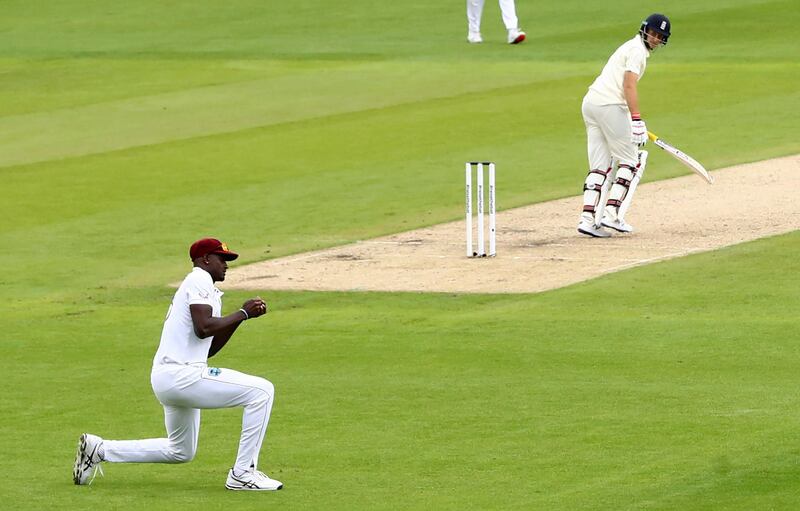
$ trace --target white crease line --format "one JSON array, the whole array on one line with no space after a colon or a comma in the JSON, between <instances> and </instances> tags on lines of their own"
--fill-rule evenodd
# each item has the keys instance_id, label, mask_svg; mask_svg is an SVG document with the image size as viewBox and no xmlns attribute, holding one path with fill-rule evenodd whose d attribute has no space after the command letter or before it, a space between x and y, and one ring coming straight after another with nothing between
<instances>
[{"instance_id":1,"label":"white crease line","mask_svg":"<svg viewBox=\"0 0 800 511\"><path fill-rule=\"evenodd\" d=\"M439 259L460 260L468 261L477 260L494 260L498 261L509 260L535 260L561 262L562 261L587 262L596 262L597 258L573 257L551 256L518 256L474 257L468 258L461 255L447 255L425 254L420 254L413 256L417 258ZM408 255L398 254L392 254L374 258L347 258L325 257L320 261L327 262L366 263L373 263L388 259L407 259ZM280 267L289 263L289 261L284 261L280 262L276 262L271 266ZM631 261L632 265L644 260L627 258L623 260Z\"/></svg>"},{"instance_id":2,"label":"white crease line","mask_svg":"<svg viewBox=\"0 0 800 511\"><path fill-rule=\"evenodd\" d=\"M364 257L343 251L331 254L327 251L302 254L252 264L265 268L280 267L296 262L317 259L324 261L344 261L350 263L355 263L359 262L366 263L374 262L389 258L408 258L409 254L385 254L380 257ZM462 255L448 254L414 254L413 257L435 259L462 259L466 260L479 259L490 259L501 260L505 259L522 260L541 260L587 262L596 262L597 258L567 257L556 255L518 255L506 256L502 254L495 257L479 258L468 258ZM661 260L679 257L699 252L714 250L721 247L700 247L671 253L645 259L629 258L625 259L629 263L614 267L609 271L620 271L627 268ZM370 241L366 241L362 243L409 245L409 243ZM638 250L648 250L654 247L643 246L634 248ZM545 247L566 246L572 245L560 245L550 244ZM511 250L517 251L521 249L515 247Z\"/></svg>"},{"instance_id":3,"label":"white crease line","mask_svg":"<svg viewBox=\"0 0 800 511\"><path fill-rule=\"evenodd\" d=\"M317 254L301 256L290 259L273 260L255 264L278 267L297 261L317 258L323 261L355 263L362 262L362 263L375 262L387 259L408 258L408 254L384 254L378 257L369 257L343 252L339 254ZM468 258L462 255L448 254L415 254L414 257L421 258L449 259L478 260L541 260L591 262L598 261L593 257L569 257L557 255L515 255L509 256L501 254L494 257L476 257ZM616 269L623 269L627 267L673 258L700 252L714 250L714 247L702 247L664 254L654 257L644 259L636 258L625 258L628 264L612 267ZM646 250L647 246L641 249Z\"/></svg>"}]
</instances>

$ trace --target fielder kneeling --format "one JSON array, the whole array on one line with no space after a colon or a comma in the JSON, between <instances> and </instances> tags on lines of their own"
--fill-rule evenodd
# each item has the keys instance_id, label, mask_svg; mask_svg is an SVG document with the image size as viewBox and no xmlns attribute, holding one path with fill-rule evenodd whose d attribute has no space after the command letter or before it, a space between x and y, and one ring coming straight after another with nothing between
<instances>
[{"instance_id":1,"label":"fielder kneeling","mask_svg":"<svg viewBox=\"0 0 800 511\"><path fill-rule=\"evenodd\" d=\"M242 429L236 461L228 473L226 488L233 490L279 490L284 485L258 470L258 457L267 428L274 399L274 387L268 380L224 368L208 367L207 360L224 347L241 322L267 314L267 304L259 298L249 299L237 312L221 317L221 292L213 283L224 280L229 261L239 257L217 239L205 238L194 243L189 250L194 266L175 294L164 324L159 348L154 358L151 379L152 389L164 408L167 438L136 440L108 440L86 433L81 435L73 471L74 484L91 484L102 462L182 463L193 460L197 449L201 409L244 407Z\"/></svg>"},{"instance_id":2,"label":"fielder kneeling","mask_svg":"<svg viewBox=\"0 0 800 511\"><path fill-rule=\"evenodd\" d=\"M647 142L648 132L639 110L637 83L644 73L647 59L654 50L666 44L670 34L670 22L665 15L653 14L642 23L638 34L618 48L610 58L601 73L591 85L582 103L582 113L587 132L588 154L590 169L584 184L583 207L577 232L595 237L607 237L611 234L601 227L606 227L622 232L632 232L633 228L623 219L631 203L635 189L645 170L647 152L638 150Z\"/></svg>"}]
</instances>

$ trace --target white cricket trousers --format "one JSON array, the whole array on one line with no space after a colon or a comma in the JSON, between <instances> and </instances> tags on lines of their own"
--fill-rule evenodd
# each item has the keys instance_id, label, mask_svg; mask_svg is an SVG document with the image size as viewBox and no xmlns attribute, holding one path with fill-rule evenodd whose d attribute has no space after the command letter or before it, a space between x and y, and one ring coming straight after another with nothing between
<instances>
[{"instance_id":1,"label":"white cricket trousers","mask_svg":"<svg viewBox=\"0 0 800 511\"><path fill-rule=\"evenodd\" d=\"M583 98L582 113L587 133L588 155L590 169L604 170L612 166L612 158L619 164L625 164L635 167L638 163L638 146L632 142L630 112L626 106L618 104L606 105L593 105L588 95Z\"/></svg>"},{"instance_id":2,"label":"white cricket trousers","mask_svg":"<svg viewBox=\"0 0 800 511\"><path fill-rule=\"evenodd\" d=\"M237 472L247 470L252 466L258 467L258 457L267 428L274 399L274 385L267 380L229 369L208 367L204 365L156 364L151 374L151 383L155 394L164 407L167 438L117 441L104 439L104 459L109 462L183 463L193 460L197 449L201 410L244 406L242 429L237 457L234 467Z\"/></svg>"},{"instance_id":3,"label":"white cricket trousers","mask_svg":"<svg viewBox=\"0 0 800 511\"><path fill-rule=\"evenodd\" d=\"M480 32L481 18L485 0L467 0L467 13L469 32ZM518 19L515 10L515 5L514 0L499 0L499 4L504 25L507 30L518 29Z\"/></svg>"}]
</instances>

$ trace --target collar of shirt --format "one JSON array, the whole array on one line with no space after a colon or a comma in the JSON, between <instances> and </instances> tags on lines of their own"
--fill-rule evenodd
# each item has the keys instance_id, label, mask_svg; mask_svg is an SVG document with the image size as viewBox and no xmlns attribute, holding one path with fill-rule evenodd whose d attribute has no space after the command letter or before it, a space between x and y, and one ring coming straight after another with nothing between
<instances>
[{"instance_id":1,"label":"collar of shirt","mask_svg":"<svg viewBox=\"0 0 800 511\"><path fill-rule=\"evenodd\" d=\"M633 38L638 40L641 47L645 50L646 54L646 58L650 58L651 50L648 49L644 42L643 36L640 34L638 34Z\"/></svg>"}]
</instances>

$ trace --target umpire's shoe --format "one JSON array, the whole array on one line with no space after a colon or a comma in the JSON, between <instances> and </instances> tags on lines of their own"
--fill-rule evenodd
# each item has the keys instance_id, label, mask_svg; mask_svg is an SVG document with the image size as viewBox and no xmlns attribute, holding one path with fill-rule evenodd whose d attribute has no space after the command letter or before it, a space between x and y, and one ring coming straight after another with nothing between
<instances>
[{"instance_id":1,"label":"umpire's shoe","mask_svg":"<svg viewBox=\"0 0 800 511\"><path fill-rule=\"evenodd\" d=\"M73 471L73 480L75 485L86 485L92 483L98 471L102 476L103 474L100 464L103 460L100 453L103 440L95 435L85 433L80 436Z\"/></svg>"},{"instance_id":2,"label":"umpire's shoe","mask_svg":"<svg viewBox=\"0 0 800 511\"><path fill-rule=\"evenodd\" d=\"M230 490L265 491L273 491L282 489L283 485L281 482L270 478L262 472L251 468L252 469L237 474L232 467L229 471L225 487Z\"/></svg>"}]
</instances>

